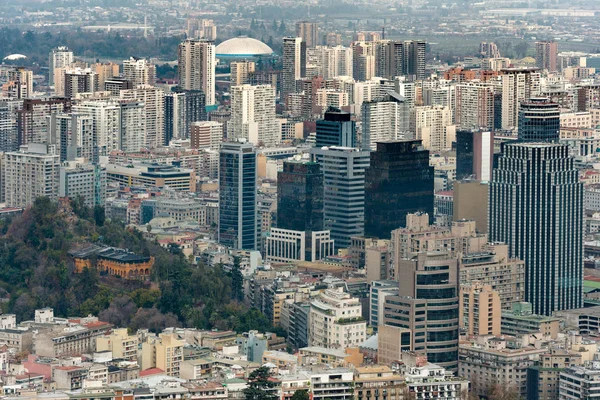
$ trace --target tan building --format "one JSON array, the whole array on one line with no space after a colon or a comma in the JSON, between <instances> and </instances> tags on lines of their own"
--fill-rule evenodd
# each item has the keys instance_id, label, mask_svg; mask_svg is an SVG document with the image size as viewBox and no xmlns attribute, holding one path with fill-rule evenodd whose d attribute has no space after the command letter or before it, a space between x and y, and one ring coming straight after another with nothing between
<instances>
[{"instance_id":1,"label":"tan building","mask_svg":"<svg viewBox=\"0 0 600 400\"><path fill-rule=\"evenodd\" d=\"M583 365L581 354L560 349L554 349L547 353L541 355L539 365L533 366L529 368L527 381L528 391L537 389L538 395L537 399L544 400L559 400L559 381L560 373L566 368L575 365Z\"/></svg>"},{"instance_id":2,"label":"tan building","mask_svg":"<svg viewBox=\"0 0 600 400\"><path fill-rule=\"evenodd\" d=\"M219 145L223 139L223 123L212 121L197 121L190 124L190 146L195 149L204 148L209 148L215 150L219 150Z\"/></svg>"},{"instance_id":3,"label":"tan building","mask_svg":"<svg viewBox=\"0 0 600 400\"><path fill-rule=\"evenodd\" d=\"M557 339L560 329L561 318L534 314L533 315L531 303L523 302L517 302L512 304L512 311L502 311L501 324L501 333L505 335L517 335L541 333L546 338Z\"/></svg>"},{"instance_id":4,"label":"tan building","mask_svg":"<svg viewBox=\"0 0 600 400\"><path fill-rule=\"evenodd\" d=\"M230 63L231 73L231 85L234 86L246 84L250 83L249 80L250 75L255 72L256 65L254 61L248 61L245 60L241 61L234 61Z\"/></svg>"},{"instance_id":5,"label":"tan building","mask_svg":"<svg viewBox=\"0 0 600 400\"><path fill-rule=\"evenodd\" d=\"M501 306L503 310L510 310L514 302L524 301L525 262L518 259L512 259L508 257L508 246L501 243L488 243L479 251L472 253L463 254L459 259L459 281L464 283L468 282L479 281L484 285L488 285L499 294Z\"/></svg>"},{"instance_id":6,"label":"tan building","mask_svg":"<svg viewBox=\"0 0 600 400\"><path fill-rule=\"evenodd\" d=\"M183 347L185 342L177 338L175 334L161 334L158 336L148 337L146 341L142 344L142 354L141 367L142 371L151 368L158 368L164 371L164 373L170 376L179 377L181 365L183 361Z\"/></svg>"},{"instance_id":7,"label":"tan building","mask_svg":"<svg viewBox=\"0 0 600 400\"><path fill-rule=\"evenodd\" d=\"M362 365L363 361L363 357L358 348L334 349L329 349L321 347L316 347L312 346L299 349L298 354L298 364L301 366L307 366L319 364L327 365L333 368Z\"/></svg>"},{"instance_id":8,"label":"tan building","mask_svg":"<svg viewBox=\"0 0 600 400\"><path fill-rule=\"evenodd\" d=\"M460 293L459 326L463 330L470 336L477 335L500 335L501 329L500 323L501 313L501 307L499 295L489 285L485 285L478 281L472 282L465 282L461 284Z\"/></svg>"},{"instance_id":9,"label":"tan building","mask_svg":"<svg viewBox=\"0 0 600 400\"><path fill-rule=\"evenodd\" d=\"M356 399L369 400L381 399L381 395L388 400L399 400L404 399L404 389L406 385L404 376L394 372L388 365L371 365L369 366L359 367L354 369L354 394Z\"/></svg>"},{"instance_id":10,"label":"tan building","mask_svg":"<svg viewBox=\"0 0 600 400\"><path fill-rule=\"evenodd\" d=\"M471 220L475 221L477 231L481 233L487 233L488 229L488 184L475 181L466 181L464 182L455 182L453 188L453 221L466 220Z\"/></svg>"},{"instance_id":11,"label":"tan building","mask_svg":"<svg viewBox=\"0 0 600 400\"><path fill-rule=\"evenodd\" d=\"M411 330L407 328L403 328L389 325L381 325L378 329L378 339L377 360L378 364L389 365L402 359L402 353L406 351L410 351L412 348Z\"/></svg>"},{"instance_id":12,"label":"tan building","mask_svg":"<svg viewBox=\"0 0 600 400\"><path fill-rule=\"evenodd\" d=\"M96 352L111 351L113 359L120 359L135 360L137 359L137 355L139 340L137 335L128 335L128 332L126 328L121 328L115 329L108 335L102 336L96 338Z\"/></svg>"}]
</instances>

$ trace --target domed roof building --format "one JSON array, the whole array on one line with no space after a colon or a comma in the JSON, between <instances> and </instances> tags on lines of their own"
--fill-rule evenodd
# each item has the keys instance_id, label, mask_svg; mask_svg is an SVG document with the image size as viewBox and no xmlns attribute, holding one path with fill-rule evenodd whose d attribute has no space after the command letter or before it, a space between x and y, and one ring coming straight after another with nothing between
<instances>
[{"instance_id":1,"label":"domed roof building","mask_svg":"<svg viewBox=\"0 0 600 400\"><path fill-rule=\"evenodd\" d=\"M270 56L273 54L273 50L267 45L259 40L243 36L229 39L216 46L215 53L217 58L244 58L266 56Z\"/></svg>"}]
</instances>

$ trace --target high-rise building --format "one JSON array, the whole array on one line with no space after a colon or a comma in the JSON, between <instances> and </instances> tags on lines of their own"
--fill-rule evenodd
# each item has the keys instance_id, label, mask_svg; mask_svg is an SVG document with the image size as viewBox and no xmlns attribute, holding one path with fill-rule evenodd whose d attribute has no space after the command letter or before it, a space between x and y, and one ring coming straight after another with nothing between
<instances>
[{"instance_id":1,"label":"high-rise building","mask_svg":"<svg viewBox=\"0 0 600 400\"><path fill-rule=\"evenodd\" d=\"M227 125L227 138L234 139L242 138L256 145L272 146L280 141L280 130L276 115L275 88L270 85L260 85L256 86L248 85L240 85L231 88L231 118Z\"/></svg>"},{"instance_id":2,"label":"high-rise building","mask_svg":"<svg viewBox=\"0 0 600 400\"><path fill-rule=\"evenodd\" d=\"M139 85L154 85L156 82L156 72L155 65L150 63L148 60L142 58L130 57L129 59L123 61L123 77L128 80L130 80L135 88Z\"/></svg>"},{"instance_id":3,"label":"high-rise building","mask_svg":"<svg viewBox=\"0 0 600 400\"><path fill-rule=\"evenodd\" d=\"M114 78L119 76L119 65L112 62L106 63L97 63L91 66L91 69L97 74L98 80L98 90L104 90L106 81ZM118 96L118 91L115 95Z\"/></svg>"},{"instance_id":4,"label":"high-rise building","mask_svg":"<svg viewBox=\"0 0 600 400\"><path fill-rule=\"evenodd\" d=\"M554 41L539 41L535 43L536 47L536 67L550 72L554 72L558 71L558 43Z\"/></svg>"},{"instance_id":5,"label":"high-rise building","mask_svg":"<svg viewBox=\"0 0 600 400\"><path fill-rule=\"evenodd\" d=\"M459 130L456 134L456 179L460 180L473 177L475 180L487 182L491 179L494 153L494 136L492 132L486 131L481 131Z\"/></svg>"},{"instance_id":6,"label":"high-rise building","mask_svg":"<svg viewBox=\"0 0 600 400\"><path fill-rule=\"evenodd\" d=\"M219 220L218 241L223 245L236 249L254 250L257 246L257 237L256 233L257 225L257 190L256 183L257 173L256 150L251 143L235 142L226 142L221 144L219 166Z\"/></svg>"},{"instance_id":7,"label":"high-rise building","mask_svg":"<svg viewBox=\"0 0 600 400\"><path fill-rule=\"evenodd\" d=\"M434 190L434 168L429 165L429 151L422 149L420 141L416 140L377 142L377 150L370 154L370 165L365 174L365 235L381 238L389 238L392 230L406 226L406 218L408 214L420 212L433 216Z\"/></svg>"},{"instance_id":8,"label":"high-rise building","mask_svg":"<svg viewBox=\"0 0 600 400\"><path fill-rule=\"evenodd\" d=\"M83 68L67 68L64 73L63 86L64 92L57 92L57 95L69 98L74 98L77 94L84 93L93 93L98 90L98 76L95 71L89 68L81 69Z\"/></svg>"},{"instance_id":9,"label":"high-rise building","mask_svg":"<svg viewBox=\"0 0 600 400\"><path fill-rule=\"evenodd\" d=\"M106 197L106 187L107 183L106 176L106 169L97 164L90 164L79 162L83 160L78 160L61 164L59 175L59 185L58 196L74 198L82 196L86 205L91 208L98 205L104 206Z\"/></svg>"},{"instance_id":10,"label":"high-rise building","mask_svg":"<svg viewBox=\"0 0 600 400\"><path fill-rule=\"evenodd\" d=\"M480 129L493 130L494 126L494 94L492 85L484 83L477 83L469 82L456 85L455 92L455 122L458 128L478 130Z\"/></svg>"},{"instance_id":11,"label":"high-rise building","mask_svg":"<svg viewBox=\"0 0 600 400\"><path fill-rule=\"evenodd\" d=\"M64 98L52 98L48 99L24 99L22 109L17 111L18 133L18 141L19 145L34 143L47 143L48 137L48 132L47 117L53 113L68 113L71 109L71 103L70 99Z\"/></svg>"},{"instance_id":12,"label":"high-rise building","mask_svg":"<svg viewBox=\"0 0 600 400\"><path fill-rule=\"evenodd\" d=\"M121 99L128 100L135 100L144 104L145 114L145 123L146 127L145 136L146 141L145 146L149 148L155 148L163 146L165 139L164 130L165 126L164 121L165 114L164 109L165 100L164 99L165 94L162 89L148 85L139 85L134 89L121 91L120 95Z\"/></svg>"},{"instance_id":13,"label":"high-rise building","mask_svg":"<svg viewBox=\"0 0 600 400\"><path fill-rule=\"evenodd\" d=\"M416 138L421 140L424 148L434 151L441 151L451 148L456 136L456 128L452 121L452 113L450 108L441 106L424 106L420 107L416 107L414 113L414 130Z\"/></svg>"},{"instance_id":14,"label":"high-rise building","mask_svg":"<svg viewBox=\"0 0 600 400\"><path fill-rule=\"evenodd\" d=\"M164 144L167 146L172 139L181 139L186 138L188 131L186 128L185 97L184 93L169 92L165 93L164 102L164 136L165 134Z\"/></svg>"},{"instance_id":15,"label":"high-rise building","mask_svg":"<svg viewBox=\"0 0 600 400\"><path fill-rule=\"evenodd\" d=\"M420 253L409 259L400 260L399 274L398 278L399 284L398 296L387 296L385 300L385 307L383 325L411 330L411 351L425 353L428 361L454 371L458 370L459 320L459 301L458 260L449 253L443 252Z\"/></svg>"},{"instance_id":16,"label":"high-rise building","mask_svg":"<svg viewBox=\"0 0 600 400\"><path fill-rule=\"evenodd\" d=\"M178 64L179 86L186 90L202 90L206 97L206 105L211 105L215 104L215 69L216 65L215 54L215 47L212 41L191 39L187 39L179 45L178 52Z\"/></svg>"},{"instance_id":17,"label":"high-rise building","mask_svg":"<svg viewBox=\"0 0 600 400\"><path fill-rule=\"evenodd\" d=\"M334 107L329 107L324 114L324 118L316 121L316 148L327 146L357 147L356 134L356 125L355 121L351 120L351 114Z\"/></svg>"},{"instance_id":18,"label":"high-rise building","mask_svg":"<svg viewBox=\"0 0 600 400\"><path fill-rule=\"evenodd\" d=\"M6 97L21 99L31 98L33 93L33 71L22 67L17 67L8 71L8 82L3 86L3 90L8 92Z\"/></svg>"},{"instance_id":19,"label":"high-rise building","mask_svg":"<svg viewBox=\"0 0 600 400\"><path fill-rule=\"evenodd\" d=\"M108 137L110 146L118 146L118 148L126 152L138 152L147 147L146 132L146 126L147 122L146 115L146 108L143 102L135 100L121 100L117 103L119 108L118 111L120 117L118 129L119 133L117 137ZM110 115L110 108L106 108ZM111 143L113 139L119 141ZM112 122L110 127L113 128Z\"/></svg>"},{"instance_id":20,"label":"high-rise building","mask_svg":"<svg viewBox=\"0 0 600 400\"><path fill-rule=\"evenodd\" d=\"M296 92L296 81L302 78L306 63L306 45L300 37L285 37L283 40L283 64L282 77L281 98L285 99L288 94Z\"/></svg>"},{"instance_id":21,"label":"high-rise building","mask_svg":"<svg viewBox=\"0 0 600 400\"><path fill-rule=\"evenodd\" d=\"M305 44L307 48L313 48L319 44L318 35L318 23L314 22L304 21L300 21L296 23L296 37L300 37Z\"/></svg>"},{"instance_id":22,"label":"high-rise building","mask_svg":"<svg viewBox=\"0 0 600 400\"><path fill-rule=\"evenodd\" d=\"M55 69L60 68L65 68L69 66L74 62L74 58L73 52L69 50L67 46L61 46L52 50L49 57L49 68L48 85L53 87L54 83L54 75Z\"/></svg>"},{"instance_id":23,"label":"high-rise building","mask_svg":"<svg viewBox=\"0 0 600 400\"><path fill-rule=\"evenodd\" d=\"M369 148L374 151L377 146L377 142L383 141L408 139L410 134L410 107L405 98L399 95L395 92L389 92L383 97L375 100L363 102L362 107L362 136L361 140L363 148Z\"/></svg>"},{"instance_id":24,"label":"high-rise building","mask_svg":"<svg viewBox=\"0 0 600 400\"><path fill-rule=\"evenodd\" d=\"M115 77L108 78L104 80L104 84L102 87L104 91L108 91L112 97L119 97L121 90L133 89L133 83L129 80L122 77L115 76Z\"/></svg>"},{"instance_id":25,"label":"high-rise building","mask_svg":"<svg viewBox=\"0 0 600 400\"><path fill-rule=\"evenodd\" d=\"M568 145L540 142L506 143L490 183L489 208L489 240L506 242L510 247L510 256L524 259L526 267L525 300L533 304L534 314L549 315L556 311L583 307L583 255L583 187L578 178L578 172L569 153Z\"/></svg>"},{"instance_id":26,"label":"high-rise building","mask_svg":"<svg viewBox=\"0 0 600 400\"><path fill-rule=\"evenodd\" d=\"M307 65L314 67L314 74L323 78L324 79L331 79L340 76L353 76L353 66L352 49L347 47L339 46L332 47L320 46L315 47L307 50Z\"/></svg>"},{"instance_id":27,"label":"high-rise building","mask_svg":"<svg viewBox=\"0 0 600 400\"><path fill-rule=\"evenodd\" d=\"M544 98L532 98L522 102L519 109L518 128L519 141L540 142L558 142L560 135L560 113L559 104L553 102Z\"/></svg>"},{"instance_id":28,"label":"high-rise building","mask_svg":"<svg viewBox=\"0 0 600 400\"><path fill-rule=\"evenodd\" d=\"M83 158L91 162L99 162L99 157L97 143L97 138L94 136L93 121L92 117L85 115L79 115L75 113L69 114L53 114L48 117L49 131L50 137L48 143L57 145L60 161L72 161L76 158Z\"/></svg>"},{"instance_id":29,"label":"high-rise building","mask_svg":"<svg viewBox=\"0 0 600 400\"><path fill-rule=\"evenodd\" d=\"M352 43L351 43L353 66L353 78L358 81L367 81L376 76L376 62L377 42L357 41Z\"/></svg>"},{"instance_id":30,"label":"high-rise building","mask_svg":"<svg viewBox=\"0 0 600 400\"><path fill-rule=\"evenodd\" d=\"M2 99L0 102L0 152L14 151L18 150L19 145L18 140L18 110L22 109L23 104L23 100L19 99Z\"/></svg>"},{"instance_id":31,"label":"high-rise building","mask_svg":"<svg viewBox=\"0 0 600 400\"><path fill-rule=\"evenodd\" d=\"M348 248L352 237L364 235L365 170L369 167L369 152L354 148L333 146L328 148L316 148L312 150L313 157L321 166L323 173L323 179L324 191L323 195L324 229L331 231L331 238L335 240L335 248Z\"/></svg>"},{"instance_id":32,"label":"high-rise building","mask_svg":"<svg viewBox=\"0 0 600 400\"><path fill-rule=\"evenodd\" d=\"M207 148L215 150L219 149L220 144L223 140L223 123L212 121L199 121L197 122L192 122L190 126L190 147L196 149L203 148Z\"/></svg>"},{"instance_id":33,"label":"high-rise building","mask_svg":"<svg viewBox=\"0 0 600 400\"><path fill-rule=\"evenodd\" d=\"M538 69L534 68L513 68L509 69L505 69L501 71L501 128L507 130L517 128L518 122L518 113L521 102L536 96L540 94L540 74Z\"/></svg>"},{"instance_id":34,"label":"high-rise building","mask_svg":"<svg viewBox=\"0 0 600 400\"><path fill-rule=\"evenodd\" d=\"M29 144L23 147L17 152L5 152L2 162L3 172L3 181L5 201L8 207L15 207L24 208L33 204L36 198L44 196L56 201L58 193L59 173L60 164L59 155L51 153L46 144Z\"/></svg>"},{"instance_id":35,"label":"high-rise building","mask_svg":"<svg viewBox=\"0 0 600 400\"><path fill-rule=\"evenodd\" d=\"M478 335L500 335L501 306L500 299L498 292L493 290L491 286L483 284L479 281L461 282L460 291L460 303L459 324L460 328L464 330L468 336Z\"/></svg>"},{"instance_id":36,"label":"high-rise building","mask_svg":"<svg viewBox=\"0 0 600 400\"><path fill-rule=\"evenodd\" d=\"M421 40L404 41L404 51L405 57L404 61L405 65L405 69L404 74L414 76L415 80L421 80L425 79L425 65L426 41Z\"/></svg>"},{"instance_id":37,"label":"high-rise building","mask_svg":"<svg viewBox=\"0 0 600 400\"><path fill-rule=\"evenodd\" d=\"M255 72L256 67L256 63L253 61L243 60L238 61L233 61L230 63L231 77L231 85L236 86L246 84L248 84L250 79L250 75Z\"/></svg>"},{"instance_id":38,"label":"high-rise building","mask_svg":"<svg viewBox=\"0 0 600 400\"><path fill-rule=\"evenodd\" d=\"M500 52L497 46L494 42L481 42L479 48L479 52L482 57L487 58L497 58L501 57Z\"/></svg>"}]
</instances>

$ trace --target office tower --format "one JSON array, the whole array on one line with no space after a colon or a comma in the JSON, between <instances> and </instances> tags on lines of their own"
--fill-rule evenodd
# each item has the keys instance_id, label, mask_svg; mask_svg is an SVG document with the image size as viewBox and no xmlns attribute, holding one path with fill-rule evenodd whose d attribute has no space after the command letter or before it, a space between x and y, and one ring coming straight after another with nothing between
<instances>
[{"instance_id":1,"label":"office tower","mask_svg":"<svg viewBox=\"0 0 600 400\"><path fill-rule=\"evenodd\" d=\"M398 296L386 296L383 325L411 330L411 351L426 353L427 361L454 371L458 368L459 318L459 305L458 260L449 253L443 252L422 252L408 259L399 260L399 291Z\"/></svg>"},{"instance_id":2,"label":"office tower","mask_svg":"<svg viewBox=\"0 0 600 400\"><path fill-rule=\"evenodd\" d=\"M475 221L478 232L487 234L488 230L488 186L487 182L483 183L479 181L470 181L468 180L462 181L456 180L453 185L453 221L468 220Z\"/></svg>"},{"instance_id":3,"label":"office tower","mask_svg":"<svg viewBox=\"0 0 600 400\"><path fill-rule=\"evenodd\" d=\"M362 315L362 307L359 299L353 297L339 288L337 289L327 289L311 302L309 318L309 345L331 349L346 349L350 347L358 347L366 338L366 322Z\"/></svg>"},{"instance_id":4,"label":"office tower","mask_svg":"<svg viewBox=\"0 0 600 400\"><path fill-rule=\"evenodd\" d=\"M459 297L460 301L459 326L469 336L478 335L500 335L500 330L501 308L500 297L497 291L493 290L491 286L483 284L479 281L473 281L469 282L462 282L460 286L460 293Z\"/></svg>"},{"instance_id":5,"label":"office tower","mask_svg":"<svg viewBox=\"0 0 600 400\"><path fill-rule=\"evenodd\" d=\"M8 82L3 87L3 92L7 92L7 97L20 99L24 99L32 97L33 91L33 73L32 71L22 67L17 67L8 71Z\"/></svg>"},{"instance_id":6,"label":"office tower","mask_svg":"<svg viewBox=\"0 0 600 400\"><path fill-rule=\"evenodd\" d=\"M510 257L518 257L524 260L526 265L525 300L532 303L535 314L550 315L555 311L582 307L583 254L582 250L583 220L583 187L578 178L578 173L569 154L569 145L539 142L507 143L490 182L489 203L489 240L506 242L510 247ZM542 131L538 137L546 135Z\"/></svg>"},{"instance_id":7,"label":"office tower","mask_svg":"<svg viewBox=\"0 0 600 400\"><path fill-rule=\"evenodd\" d=\"M480 44L479 51L480 55L484 58L499 58L501 57L500 52L497 46L494 42L481 42Z\"/></svg>"},{"instance_id":8,"label":"office tower","mask_svg":"<svg viewBox=\"0 0 600 400\"><path fill-rule=\"evenodd\" d=\"M227 125L227 137L231 139L243 138L256 145L272 146L280 141L279 126L276 117L275 88L269 85L261 85L257 86L247 85L240 85L231 88L231 118Z\"/></svg>"},{"instance_id":9,"label":"office tower","mask_svg":"<svg viewBox=\"0 0 600 400\"><path fill-rule=\"evenodd\" d=\"M219 224L218 239L220 244L236 249L254 250L257 246L257 237L256 233L257 225L257 196L256 181L257 175L256 150L251 143L235 142L226 142L221 145L219 153Z\"/></svg>"},{"instance_id":10,"label":"office tower","mask_svg":"<svg viewBox=\"0 0 600 400\"><path fill-rule=\"evenodd\" d=\"M302 21L296 22L296 37L299 37L305 43L307 48L313 48L319 44L318 35L318 23L314 22Z\"/></svg>"},{"instance_id":11,"label":"office tower","mask_svg":"<svg viewBox=\"0 0 600 400\"><path fill-rule=\"evenodd\" d=\"M190 147L195 149L204 148L209 148L214 150L218 150L220 144L223 140L223 123L212 121L199 121L190 123Z\"/></svg>"},{"instance_id":12,"label":"office tower","mask_svg":"<svg viewBox=\"0 0 600 400\"><path fill-rule=\"evenodd\" d=\"M423 106L421 107L415 107L414 121L414 126L415 138L421 140L424 148L434 151L440 151L452 148L452 142L455 142L456 128L452 121L452 112L448 107L436 106Z\"/></svg>"},{"instance_id":13,"label":"office tower","mask_svg":"<svg viewBox=\"0 0 600 400\"><path fill-rule=\"evenodd\" d=\"M377 280L371 282L369 300L370 301L369 308L369 322L374 331L377 331L379 326L383 325L384 315L385 300L387 296L398 296L399 289L398 282L389 280Z\"/></svg>"},{"instance_id":14,"label":"office tower","mask_svg":"<svg viewBox=\"0 0 600 400\"><path fill-rule=\"evenodd\" d=\"M18 141L19 145L34 143L46 143L48 136L47 117L53 113L66 113L70 111L71 107L71 103L70 99L64 98L53 98L49 99L24 99L22 109L17 112L18 130Z\"/></svg>"},{"instance_id":15,"label":"office tower","mask_svg":"<svg viewBox=\"0 0 600 400\"><path fill-rule=\"evenodd\" d=\"M558 43L553 41L539 41L535 43L536 47L536 67L550 72L554 72L558 71Z\"/></svg>"},{"instance_id":16,"label":"office tower","mask_svg":"<svg viewBox=\"0 0 600 400\"><path fill-rule=\"evenodd\" d=\"M80 93L92 93L98 90L98 77L96 73L89 68L84 69L78 68L67 68L64 73L64 79L63 83L64 93L57 92L58 96L63 96L69 98L73 98Z\"/></svg>"},{"instance_id":17,"label":"office tower","mask_svg":"<svg viewBox=\"0 0 600 400\"><path fill-rule=\"evenodd\" d=\"M501 128L507 130L517 128L518 122L518 110L522 101L529 99L538 95L540 91L540 74L536 68L522 69L515 68L513 69L506 69L501 71Z\"/></svg>"},{"instance_id":18,"label":"office tower","mask_svg":"<svg viewBox=\"0 0 600 400\"><path fill-rule=\"evenodd\" d=\"M49 68L48 85L53 87L54 83L54 75L55 69L60 68L65 68L69 66L73 63L74 59L73 52L69 50L67 46L61 46L52 50L49 57Z\"/></svg>"},{"instance_id":19,"label":"office tower","mask_svg":"<svg viewBox=\"0 0 600 400\"><path fill-rule=\"evenodd\" d=\"M558 142L560 135L560 110L558 104L544 98L532 98L522 102L519 109L518 128L519 141L538 142Z\"/></svg>"},{"instance_id":20,"label":"office tower","mask_svg":"<svg viewBox=\"0 0 600 400\"><path fill-rule=\"evenodd\" d=\"M14 151L18 150L19 145L18 140L18 110L22 109L23 100L17 99L0 99L0 152Z\"/></svg>"},{"instance_id":21,"label":"office tower","mask_svg":"<svg viewBox=\"0 0 600 400\"><path fill-rule=\"evenodd\" d=\"M333 254L334 242L330 237L330 232L323 230L323 175L319 164L313 162L299 161L284 161L283 170L277 173L277 228L271 228L267 241L267 259L273 261L279 260L284 262L293 260L310 261L316 261Z\"/></svg>"},{"instance_id":22,"label":"office tower","mask_svg":"<svg viewBox=\"0 0 600 400\"><path fill-rule=\"evenodd\" d=\"M339 46L334 47L318 46L307 50L307 65L311 65L315 67L316 75L321 77L324 79L331 79L340 76L353 76L353 66L352 49L347 47Z\"/></svg>"},{"instance_id":23,"label":"office tower","mask_svg":"<svg viewBox=\"0 0 600 400\"><path fill-rule=\"evenodd\" d=\"M296 81L302 78L306 62L306 45L300 37L285 37L283 40L283 66L281 80L282 78L281 98L285 99L287 95L296 92Z\"/></svg>"},{"instance_id":24,"label":"office tower","mask_svg":"<svg viewBox=\"0 0 600 400\"><path fill-rule=\"evenodd\" d=\"M179 86L186 90L202 90L206 97L206 105L215 105L215 69L216 65L215 54L215 47L213 42L205 40L187 39L178 46L178 66Z\"/></svg>"},{"instance_id":25,"label":"office tower","mask_svg":"<svg viewBox=\"0 0 600 400\"><path fill-rule=\"evenodd\" d=\"M8 152L4 154L2 162L3 172L3 182L6 207L12 207L25 208L33 204L36 198L43 196L56 200L58 192L58 183L60 162L59 155L51 153L46 144L29 144L17 152Z\"/></svg>"},{"instance_id":26,"label":"office tower","mask_svg":"<svg viewBox=\"0 0 600 400\"><path fill-rule=\"evenodd\" d=\"M406 226L406 218L408 214L420 212L433 216L434 191L434 168L429 165L429 151L422 148L420 141L416 140L377 142L377 150L370 154L370 165L365 174L365 235L381 238L389 238L391 231Z\"/></svg>"},{"instance_id":27,"label":"office tower","mask_svg":"<svg viewBox=\"0 0 600 400\"><path fill-rule=\"evenodd\" d=\"M155 65L150 63L148 60L142 58L130 57L129 59L123 61L123 77L132 82L134 88L140 85L154 85L156 82L156 72Z\"/></svg>"},{"instance_id":28,"label":"office tower","mask_svg":"<svg viewBox=\"0 0 600 400\"><path fill-rule=\"evenodd\" d=\"M126 79L122 77L114 76L116 77L109 78L104 81L104 85L103 87L104 91L108 91L112 97L120 97L120 90L134 89L132 81Z\"/></svg>"},{"instance_id":29,"label":"office tower","mask_svg":"<svg viewBox=\"0 0 600 400\"><path fill-rule=\"evenodd\" d=\"M299 231L323 231L323 173L319 164L312 162L284 161L282 171L278 172L277 177L277 228Z\"/></svg>"},{"instance_id":30,"label":"office tower","mask_svg":"<svg viewBox=\"0 0 600 400\"><path fill-rule=\"evenodd\" d=\"M253 61L242 60L240 61L233 61L230 63L231 77L231 85L236 86L250 83L249 82L249 76L255 72L256 67L256 63Z\"/></svg>"},{"instance_id":31,"label":"office tower","mask_svg":"<svg viewBox=\"0 0 600 400\"><path fill-rule=\"evenodd\" d=\"M390 92L380 99L363 102L362 107L362 136L361 141L364 148L376 149L376 143L382 141L408 139L410 135L409 127L410 125L410 107L405 98L394 92Z\"/></svg>"},{"instance_id":32,"label":"office tower","mask_svg":"<svg viewBox=\"0 0 600 400\"><path fill-rule=\"evenodd\" d=\"M128 90L121 91L120 95L121 99L128 100L135 100L144 104L145 112L145 122L146 126L145 137L146 142L145 146L149 148L157 148L163 146L165 141L164 128L164 102L164 90L148 85L139 85L137 88Z\"/></svg>"},{"instance_id":33,"label":"office tower","mask_svg":"<svg viewBox=\"0 0 600 400\"><path fill-rule=\"evenodd\" d=\"M491 179L494 154L494 136L492 132L486 131L479 131L459 130L456 134L456 179L461 180L467 178L473 178L477 180L486 182Z\"/></svg>"},{"instance_id":34,"label":"office tower","mask_svg":"<svg viewBox=\"0 0 600 400\"><path fill-rule=\"evenodd\" d=\"M80 159L75 161L67 162L62 164L59 171L59 182L58 197L69 197L73 199L79 196L83 197L86 206L92 208L97 205L101 206L105 205L107 180L106 177L106 169L97 164L89 164L80 162Z\"/></svg>"},{"instance_id":35,"label":"office tower","mask_svg":"<svg viewBox=\"0 0 600 400\"><path fill-rule=\"evenodd\" d=\"M467 83L456 85L455 92L455 123L458 129L470 129L477 130L481 129L490 130L494 130L494 92L492 86L484 83L472 83Z\"/></svg>"},{"instance_id":36,"label":"office tower","mask_svg":"<svg viewBox=\"0 0 600 400\"><path fill-rule=\"evenodd\" d=\"M98 90L104 90L106 81L114 78L119 76L119 65L112 62L106 63L97 63L92 65L91 68L98 76ZM118 97L118 91L117 94Z\"/></svg>"},{"instance_id":37,"label":"office tower","mask_svg":"<svg viewBox=\"0 0 600 400\"><path fill-rule=\"evenodd\" d=\"M334 146L326 149L316 148L312 150L312 156L321 166L323 173L324 194L323 195L324 229L331 231L331 237L335 242L336 249L349 247L352 236L362 236L364 232L365 184L365 171L369 165L369 152L349 147L338 147Z\"/></svg>"},{"instance_id":38,"label":"office tower","mask_svg":"<svg viewBox=\"0 0 600 400\"><path fill-rule=\"evenodd\" d=\"M355 147L357 145L356 136L356 122L351 120L351 114L336 108L330 107L324 114L324 119L316 121L316 148L327 146Z\"/></svg>"},{"instance_id":39,"label":"office tower","mask_svg":"<svg viewBox=\"0 0 600 400\"><path fill-rule=\"evenodd\" d=\"M93 121L92 116L73 114L53 114L48 117L49 131L50 138L47 143L57 145L60 161L72 161L76 158L83 158L91 162L97 163L99 159L97 144L97 140L94 136Z\"/></svg>"}]
</instances>

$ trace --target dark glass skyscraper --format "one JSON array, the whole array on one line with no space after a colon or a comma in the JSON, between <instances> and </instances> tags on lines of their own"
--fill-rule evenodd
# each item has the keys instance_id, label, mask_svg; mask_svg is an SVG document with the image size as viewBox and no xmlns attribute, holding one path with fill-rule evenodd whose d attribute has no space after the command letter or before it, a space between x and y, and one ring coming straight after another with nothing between
<instances>
[{"instance_id":1,"label":"dark glass skyscraper","mask_svg":"<svg viewBox=\"0 0 600 400\"><path fill-rule=\"evenodd\" d=\"M219 242L224 245L235 249L256 250L256 239L257 220L256 209L257 205L256 186L257 169L256 162L256 150L251 143L221 143L219 166Z\"/></svg>"},{"instance_id":2,"label":"dark glass skyscraper","mask_svg":"<svg viewBox=\"0 0 600 400\"><path fill-rule=\"evenodd\" d=\"M458 130L456 133L456 179L460 180L471 177L473 174L473 162L474 154L473 137L474 133L472 131L464 130Z\"/></svg>"},{"instance_id":3,"label":"dark glass skyscraper","mask_svg":"<svg viewBox=\"0 0 600 400\"><path fill-rule=\"evenodd\" d=\"M283 170L278 173L277 182L277 228L308 232L323 231L323 175L319 163L309 162L286 161L283 165Z\"/></svg>"},{"instance_id":4,"label":"dark glass skyscraper","mask_svg":"<svg viewBox=\"0 0 600 400\"><path fill-rule=\"evenodd\" d=\"M355 121L351 121L351 114L330 106L324 115L324 120L316 120L316 148L327 146L356 147L356 130Z\"/></svg>"},{"instance_id":5,"label":"dark glass skyscraper","mask_svg":"<svg viewBox=\"0 0 600 400\"><path fill-rule=\"evenodd\" d=\"M524 260L526 265L525 286L525 299L532 303L534 314L551 315L554 311L583 307L583 189L567 145L545 142L518 142L505 145L490 183L489 208L489 237L491 241L502 241L509 245L510 255ZM530 132L533 137L544 133Z\"/></svg>"},{"instance_id":6,"label":"dark glass skyscraper","mask_svg":"<svg viewBox=\"0 0 600 400\"><path fill-rule=\"evenodd\" d=\"M389 238L392 230L406 226L406 217L407 213L425 212L433 219L434 189L434 168L429 165L429 151L422 148L420 140L405 140L399 141L377 142L377 151L370 153L370 167L366 170L365 183L365 235L381 238Z\"/></svg>"},{"instance_id":7,"label":"dark glass skyscraper","mask_svg":"<svg viewBox=\"0 0 600 400\"><path fill-rule=\"evenodd\" d=\"M518 135L520 141L529 141L558 142L560 135L560 112L559 105L545 98L533 98L521 103L519 110L518 121Z\"/></svg>"}]
</instances>

